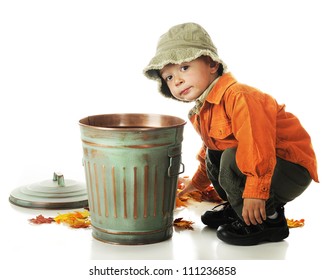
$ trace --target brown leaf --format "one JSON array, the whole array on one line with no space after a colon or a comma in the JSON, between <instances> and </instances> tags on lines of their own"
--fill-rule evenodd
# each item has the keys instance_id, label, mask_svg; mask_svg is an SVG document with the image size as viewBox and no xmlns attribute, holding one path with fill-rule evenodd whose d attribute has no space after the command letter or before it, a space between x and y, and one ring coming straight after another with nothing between
<instances>
[{"instance_id":1,"label":"brown leaf","mask_svg":"<svg viewBox=\"0 0 325 280\"><path fill-rule=\"evenodd\" d=\"M173 225L179 228L193 230L192 224L193 226L194 222L185 220L182 219L184 218L178 218L174 220Z\"/></svg>"},{"instance_id":2,"label":"brown leaf","mask_svg":"<svg viewBox=\"0 0 325 280\"><path fill-rule=\"evenodd\" d=\"M38 216L35 217L37 218L33 218L29 219L30 222L34 224L43 224L47 223L48 224L54 222L54 219L51 217L49 217L47 218L42 215L38 215Z\"/></svg>"}]
</instances>

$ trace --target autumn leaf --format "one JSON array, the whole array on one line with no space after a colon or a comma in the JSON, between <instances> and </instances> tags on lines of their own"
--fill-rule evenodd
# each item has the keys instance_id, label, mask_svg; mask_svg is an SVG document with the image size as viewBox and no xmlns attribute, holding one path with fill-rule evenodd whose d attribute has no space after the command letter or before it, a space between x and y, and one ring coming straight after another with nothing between
<instances>
[{"instance_id":1,"label":"autumn leaf","mask_svg":"<svg viewBox=\"0 0 325 280\"><path fill-rule=\"evenodd\" d=\"M174 220L173 225L177 227L182 229L186 229L193 230L192 224L193 226L194 222L185 220L182 219L184 218L178 218Z\"/></svg>"},{"instance_id":2,"label":"autumn leaf","mask_svg":"<svg viewBox=\"0 0 325 280\"><path fill-rule=\"evenodd\" d=\"M37 218L33 218L29 219L30 222L34 224L49 224L55 221L54 220L52 217L49 217L47 218L42 215L38 215L38 216L35 217Z\"/></svg>"},{"instance_id":3,"label":"autumn leaf","mask_svg":"<svg viewBox=\"0 0 325 280\"><path fill-rule=\"evenodd\" d=\"M81 212L79 211L71 212L64 214L60 214L54 218L55 222L59 224L62 223L64 223L68 225L73 228L86 228L90 226L91 225L90 218L90 214L88 210L85 210Z\"/></svg>"},{"instance_id":4,"label":"autumn leaf","mask_svg":"<svg viewBox=\"0 0 325 280\"><path fill-rule=\"evenodd\" d=\"M303 219L298 220L290 219L286 218L288 219L286 219L288 227L291 228L301 227L305 225L304 224L305 220Z\"/></svg>"},{"instance_id":5,"label":"autumn leaf","mask_svg":"<svg viewBox=\"0 0 325 280\"><path fill-rule=\"evenodd\" d=\"M176 206L177 208L182 207L186 207L187 206L186 201L188 200L184 200L178 197L176 197Z\"/></svg>"}]
</instances>

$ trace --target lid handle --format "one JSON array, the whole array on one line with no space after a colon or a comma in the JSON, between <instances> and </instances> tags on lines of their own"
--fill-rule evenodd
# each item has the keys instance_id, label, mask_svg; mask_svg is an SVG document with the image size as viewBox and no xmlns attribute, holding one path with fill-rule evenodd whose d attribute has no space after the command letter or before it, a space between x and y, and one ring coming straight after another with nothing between
<instances>
[{"instance_id":1,"label":"lid handle","mask_svg":"<svg viewBox=\"0 0 325 280\"><path fill-rule=\"evenodd\" d=\"M65 187L65 183L63 174L59 172L54 172L53 177L53 181L57 181L58 182L58 186L61 187Z\"/></svg>"}]
</instances>

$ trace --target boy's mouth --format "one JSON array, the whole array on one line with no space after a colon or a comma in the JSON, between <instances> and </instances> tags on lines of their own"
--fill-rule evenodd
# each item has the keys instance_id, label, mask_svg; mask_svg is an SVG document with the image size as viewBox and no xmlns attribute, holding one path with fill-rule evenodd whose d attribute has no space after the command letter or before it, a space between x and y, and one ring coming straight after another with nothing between
<instances>
[{"instance_id":1,"label":"boy's mouth","mask_svg":"<svg viewBox=\"0 0 325 280\"><path fill-rule=\"evenodd\" d=\"M180 95L187 95L185 94L189 93L190 89L192 88L190 87L189 87L185 89L180 92Z\"/></svg>"}]
</instances>

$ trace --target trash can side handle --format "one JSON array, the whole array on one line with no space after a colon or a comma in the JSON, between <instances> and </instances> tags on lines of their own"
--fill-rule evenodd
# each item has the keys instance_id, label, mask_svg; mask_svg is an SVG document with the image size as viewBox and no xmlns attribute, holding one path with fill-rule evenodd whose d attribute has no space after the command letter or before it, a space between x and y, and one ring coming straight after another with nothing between
<instances>
[{"instance_id":1,"label":"trash can side handle","mask_svg":"<svg viewBox=\"0 0 325 280\"><path fill-rule=\"evenodd\" d=\"M184 173L185 169L185 165L181 162L181 145L178 145L171 147L168 149L169 163L168 172L168 176L171 177L177 176L180 174Z\"/></svg>"}]
</instances>

